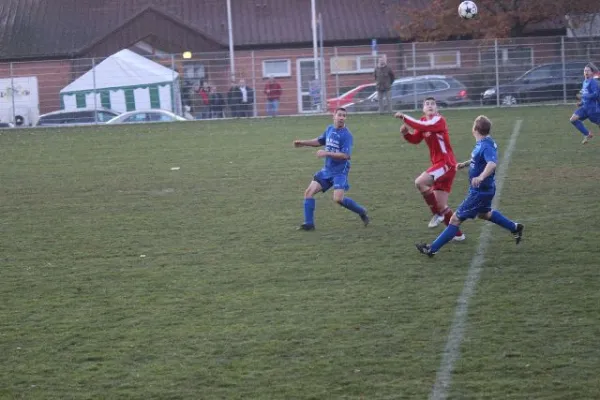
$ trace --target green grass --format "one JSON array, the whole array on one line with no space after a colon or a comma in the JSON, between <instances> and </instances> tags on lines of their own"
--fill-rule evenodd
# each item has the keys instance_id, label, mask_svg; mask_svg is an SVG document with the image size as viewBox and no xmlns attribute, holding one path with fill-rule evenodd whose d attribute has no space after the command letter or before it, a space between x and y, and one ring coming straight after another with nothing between
<instances>
[{"instance_id":1,"label":"green grass","mask_svg":"<svg viewBox=\"0 0 600 400\"><path fill-rule=\"evenodd\" d=\"M373 224L364 229L357 216L333 204L330 193L317 197L316 232L296 232L295 227L302 222L302 193L320 164L312 149L293 149L292 139L316 137L331 120L323 117L66 129L4 131L0 137L0 355L0 399L423 399L429 395L467 271L478 243L482 221L465 223L466 243L451 243L432 260L417 254L413 242L433 239L439 231L427 229L428 210L411 182L429 164L426 147L409 145L399 138L397 121L387 116L350 116L348 123L356 138L349 195L369 209ZM516 119L524 121L499 205L506 215L526 223L525 240L519 249L502 229L495 227L481 278L470 304L468 324L449 397L454 398L593 399L600 393L600 314L598 184L600 150L596 142L584 147L568 120L570 107L484 110L494 121L494 135L503 153ZM469 126L479 110L447 111L454 149L460 160L468 159L473 142ZM466 192L466 174L459 174L450 201L456 207Z\"/></svg>"}]
</instances>

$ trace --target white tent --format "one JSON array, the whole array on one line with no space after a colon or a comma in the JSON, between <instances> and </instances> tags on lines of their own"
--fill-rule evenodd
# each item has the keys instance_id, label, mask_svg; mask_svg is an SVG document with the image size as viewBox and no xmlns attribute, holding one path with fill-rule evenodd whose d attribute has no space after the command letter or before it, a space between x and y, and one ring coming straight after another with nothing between
<instances>
[{"instance_id":1,"label":"white tent","mask_svg":"<svg viewBox=\"0 0 600 400\"><path fill-rule=\"evenodd\" d=\"M138 54L126 49L110 56L60 91L62 109L69 110L87 108L99 108L103 107L122 112L140 109L160 108L172 111L177 114L181 114L181 97L177 72Z\"/></svg>"}]
</instances>

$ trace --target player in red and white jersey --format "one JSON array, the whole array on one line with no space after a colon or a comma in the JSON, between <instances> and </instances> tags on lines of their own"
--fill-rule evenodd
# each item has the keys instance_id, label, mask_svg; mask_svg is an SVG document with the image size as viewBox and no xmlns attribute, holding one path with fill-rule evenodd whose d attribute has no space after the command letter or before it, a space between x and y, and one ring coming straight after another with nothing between
<instances>
[{"instance_id":1,"label":"player in red and white jersey","mask_svg":"<svg viewBox=\"0 0 600 400\"><path fill-rule=\"evenodd\" d=\"M432 96L424 100L423 107L424 116L418 120L402 113L396 113L395 117L403 120L404 124L400 130L404 139L410 143L417 144L424 140L429 148L431 167L416 178L415 184L431 211L433 216L428 226L432 228L437 226L442 220L447 226L453 211L448 205L448 198L456 173L456 159L450 141L447 123L444 117L438 113L436 101ZM453 240L465 240L465 235L459 231Z\"/></svg>"}]
</instances>

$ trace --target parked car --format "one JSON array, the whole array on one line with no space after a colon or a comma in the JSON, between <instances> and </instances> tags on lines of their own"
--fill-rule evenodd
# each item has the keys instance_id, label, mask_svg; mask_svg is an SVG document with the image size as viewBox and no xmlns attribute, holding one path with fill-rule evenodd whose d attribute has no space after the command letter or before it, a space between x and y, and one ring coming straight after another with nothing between
<instances>
[{"instance_id":1,"label":"parked car","mask_svg":"<svg viewBox=\"0 0 600 400\"><path fill-rule=\"evenodd\" d=\"M79 110L60 110L41 115L38 120L36 126L61 126L82 125L86 125L98 123L105 123L119 114L118 112L107 109L81 109Z\"/></svg>"},{"instance_id":2,"label":"parked car","mask_svg":"<svg viewBox=\"0 0 600 400\"><path fill-rule=\"evenodd\" d=\"M496 104L498 97L501 105L513 105L521 103L559 100L563 100L565 86L566 90L567 99L574 99L576 94L580 91L583 79L583 70L586 65L591 64L597 71L597 67L592 63L582 60L577 61L569 61L564 64L564 81L563 78L563 63L550 63L537 66L531 69L515 80L510 83L498 86L498 93L495 87L490 88L483 92L481 96L483 104ZM600 77L600 73L595 73L596 80Z\"/></svg>"},{"instance_id":3,"label":"parked car","mask_svg":"<svg viewBox=\"0 0 600 400\"><path fill-rule=\"evenodd\" d=\"M139 123L160 122L164 122L187 121L187 119L166 110L153 109L151 110L137 110L124 113L108 121L107 124Z\"/></svg>"},{"instance_id":4,"label":"parked car","mask_svg":"<svg viewBox=\"0 0 600 400\"><path fill-rule=\"evenodd\" d=\"M444 75L422 75L424 76L408 77L396 79L392 85L391 92L393 110L413 109L420 106L425 98L430 97L434 97L439 107L455 107L469 105L470 101L468 95L466 86L453 77ZM347 106L349 111L378 111L378 102L377 93L373 93L364 100L352 104Z\"/></svg>"},{"instance_id":5,"label":"parked car","mask_svg":"<svg viewBox=\"0 0 600 400\"><path fill-rule=\"evenodd\" d=\"M333 112L336 108L344 106L348 104L363 100L372 94L376 91L376 86L374 82L369 84L362 84L344 93L337 97L333 98L327 100L327 107L328 111Z\"/></svg>"}]
</instances>

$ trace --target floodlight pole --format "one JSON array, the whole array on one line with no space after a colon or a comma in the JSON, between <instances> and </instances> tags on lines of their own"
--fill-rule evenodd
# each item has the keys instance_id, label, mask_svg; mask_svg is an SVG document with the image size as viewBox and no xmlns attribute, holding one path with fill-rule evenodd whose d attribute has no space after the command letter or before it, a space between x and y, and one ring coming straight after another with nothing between
<instances>
[{"instance_id":1,"label":"floodlight pole","mask_svg":"<svg viewBox=\"0 0 600 400\"><path fill-rule=\"evenodd\" d=\"M314 69L315 80L319 80L319 76L320 76L319 72L318 59L318 51L317 30L316 7L316 0L311 0L311 19L312 29L313 47Z\"/></svg>"},{"instance_id":2,"label":"floodlight pole","mask_svg":"<svg viewBox=\"0 0 600 400\"><path fill-rule=\"evenodd\" d=\"M229 46L230 66L230 70L231 78L235 78L235 70L234 51L233 36L232 19L231 4L231 0L227 0L227 12L228 24Z\"/></svg>"}]
</instances>

